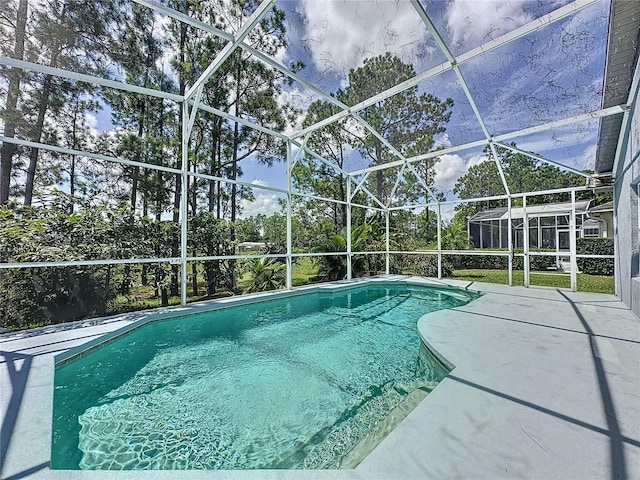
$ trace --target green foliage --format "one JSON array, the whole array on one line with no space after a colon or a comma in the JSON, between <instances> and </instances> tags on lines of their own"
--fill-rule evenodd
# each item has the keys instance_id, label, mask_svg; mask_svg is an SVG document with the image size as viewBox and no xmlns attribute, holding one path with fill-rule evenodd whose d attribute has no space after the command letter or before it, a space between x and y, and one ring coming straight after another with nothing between
<instances>
[{"instance_id":1,"label":"green foliage","mask_svg":"<svg viewBox=\"0 0 640 480\"><path fill-rule=\"evenodd\" d=\"M284 287L286 283L286 265L280 258L266 257L261 258L250 262L252 266L251 271L252 279L251 283L244 291L248 293L276 290Z\"/></svg>"},{"instance_id":2,"label":"green foliage","mask_svg":"<svg viewBox=\"0 0 640 480\"><path fill-rule=\"evenodd\" d=\"M126 258L131 252L127 245L119 245L116 237L119 231L108 222L104 209L84 209L68 214L68 198L60 194L55 209L39 209L12 204L0 207L0 259L5 262L28 262L82 260L93 260L103 258ZM104 314L115 294L111 275L113 266L85 266L81 267L61 267L14 269L0 272L0 325L24 326L41 323L57 323L80 319L89 315Z\"/></svg>"},{"instance_id":3,"label":"green foliage","mask_svg":"<svg viewBox=\"0 0 640 480\"><path fill-rule=\"evenodd\" d=\"M449 250L465 250L472 247L471 237L467 234L466 226L459 223L451 223L441 231L441 243L442 249Z\"/></svg>"},{"instance_id":4,"label":"green foliage","mask_svg":"<svg viewBox=\"0 0 640 480\"><path fill-rule=\"evenodd\" d=\"M581 254L590 255L614 255L614 244L613 239L607 238L578 238L576 241L576 252L579 256ZM614 275L614 260L601 258L577 258L578 269L584 273L592 275Z\"/></svg>"},{"instance_id":5,"label":"green foliage","mask_svg":"<svg viewBox=\"0 0 640 480\"><path fill-rule=\"evenodd\" d=\"M412 87L384 100L378 102L360 111L360 115L388 141L408 157L429 151L434 147L434 136L445 131L445 125L451 117L452 99L441 100L429 93L419 93L417 87ZM411 65L404 63L397 56L386 54L364 60L364 66L349 71L347 87L337 92L337 98L348 105L354 105L408 79L415 77L416 73ZM375 136L368 132L354 144L360 151L363 157L374 165L381 165L395 159L394 154ZM395 179L378 170L371 178L370 187L382 202L388 201ZM416 182L402 184L396 193L406 199L415 198L427 195L422 186ZM421 178L430 186L433 182L433 167L437 159L419 163L418 167Z\"/></svg>"},{"instance_id":6,"label":"green foliage","mask_svg":"<svg viewBox=\"0 0 640 480\"><path fill-rule=\"evenodd\" d=\"M222 256L235 254L235 242L231 240L231 223L226 220L217 218L213 212L201 212L189 219L189 247L194 256ZM207 294L214 295L219 289L230 290L234 289L236 271L235 266L231 261L213 260L203 260L205 280L207 285Z\"/></svg>"},{"instance_id":7,"label":"green foliage","mask_svg":"<svg viewBox=\"0 0 640 480\"><path fill-rule=\"evenodd\" d=\"M391 256L390 261L390 273L395 274L406 274L438 278L438 256L431 254L418 255L416 254L396 254ZM452 275L453 268L451 262L443 258L441 270L442 277L448 277Z\"/></svg>"},{"instance_id":8,"label":"green foliage","mask_svg":"<svg viewBox=\"0 0 640 480\"><path fill-rule=\"evenodd\" d=\"M347 262L346 255L324 255L316 259L319 266L319 275L328 280L340 280L346 277L346 268ZM376 227L373 225L365 224L351 228L351 252L365 251L367 246L376 232ZM316 251L321 253L342 252L346 252L347 248L347 242L346 231L341 233L332 235L316 246ZM369 256L356 255L352 257L352 276L357 277L367 270L368 265L367 261Z\"/></svg>"},{"instance_id":9,"label":"green foliage","mask_svg":"<svg viewBox=\"0 0 640 480\"><path fill-rule=\"evenodd\" d=\"M455 270L462 269L485 269L489 270L498 269L508 269L508 257L505 255L443 255L452 265ZM556 256L534 256L533 254L530 258L530 270L543 271L556 267ZM523 257L518 256L514 256L513 261L513 269L522 269L524 261ZM522 250L515 250L515 253L522 253ZM554 250L541 250L544 251L556 251Z\"/></svg>"}]
</instances>

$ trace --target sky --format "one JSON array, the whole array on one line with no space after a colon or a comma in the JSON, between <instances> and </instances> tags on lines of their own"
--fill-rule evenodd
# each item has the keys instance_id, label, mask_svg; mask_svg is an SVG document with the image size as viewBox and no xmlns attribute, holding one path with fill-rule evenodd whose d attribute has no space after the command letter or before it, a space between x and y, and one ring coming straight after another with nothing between
<instances>
[{"instance_id":1,"label":"sky","mask_svg":"<svg viewBox=\"0 0 640 480\"><path fill-rule=\"evenodd\" d=\"M609 1L603 0L571 16L461 65L460 69L489 132L495 136L600 109L603 81ZM307 65L299 74L328 93L334 93L347 84L349 70L360 67L366 59L389 51L413 66L418 74L443 63L446 58L408 1L309 0L305 1L277 1L277 7L285 10L289 47L277 57L284 64L300 58ZM569 3L565 1L508 0L423 0L423 6L454 56L462 54ZM520 148L537 153L554 161L580 170L594 166L598 129L596 120L513 139ZM443 147L457 146L486 137L454 72L450 70L419 85L419 91L432 93L441 98L454 98L455 106L446 133L437 139ZM451 198L456 180L472 166L486 160L481 147L444 155L436 167L435 184ZM284 169L276 167L271 172L249 162L243 166L246 179L284 187ZM303 108L318 97L303 86L295 84L282 95ZM362 168L366 164L355 151L352 158L354 168Z\"/></svg>"},{"instance_id":2,"label":"sky","mask_svg":"<svg viewBox=\"0 0 640 480\"><path fill-rule=\"evenodd\" d=\"M573 15L460 65L460 70L490 134L499 135L599 109L603 84L609 0L602 0ZM347 85L349 70L362 66L365 59L390 52L413 66L418 75L446 61L445 56L410 3L404 0L277 0L277 7L285 11L288 47L275 54L275 59L285 65L301 59L306 67L298 74L330 95ZM569 3L564 0L421 0L424 8L453 55L460 55ZM593 168L599 123L592 121L513 139L521 148L577 169ZM437 137L437 143L446 148L486 138L455 72L449 70L418 85L419 91L454 100L453 114L445 133ZM472 166L486 160L481 147L444 155L436 167L435 185L451 199L455 181ZM286 172L282 162L268 169L251 157L242 162L243 180L257 184L286 188ZM292 104L303 110L319 96L300 84L294 83L279 96L278 102ZM258 210L264 213L279 209L276 195L255 188L256 202L244 205L245 216ZM354 150L348 161L350 169L363 168L368 163ZM98 123L104 123L106 112L98 114ZM300 128L299 124L288 127L286 134Z\"/></svg>"}]
</instances>

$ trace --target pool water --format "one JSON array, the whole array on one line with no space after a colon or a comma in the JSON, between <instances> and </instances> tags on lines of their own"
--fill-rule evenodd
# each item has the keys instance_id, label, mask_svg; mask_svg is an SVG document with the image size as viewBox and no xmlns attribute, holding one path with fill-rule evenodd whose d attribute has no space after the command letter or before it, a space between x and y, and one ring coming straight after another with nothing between
<instances>
[{"instance_id":1,"label":"pool water","mask_svg":"<svg viewBox=\"0 0 640 480\"><path fill-rule=\"evenodd\" d=\"M468 292L400 284L371 284L328 293L311 293L149 323L64 364L56 366L51 467L58 469L327 469L354 467L396 423L448 373L423 346L417 330L417 321L424 313L463 305L475 297Z\"/></svg>"}]
</instances>

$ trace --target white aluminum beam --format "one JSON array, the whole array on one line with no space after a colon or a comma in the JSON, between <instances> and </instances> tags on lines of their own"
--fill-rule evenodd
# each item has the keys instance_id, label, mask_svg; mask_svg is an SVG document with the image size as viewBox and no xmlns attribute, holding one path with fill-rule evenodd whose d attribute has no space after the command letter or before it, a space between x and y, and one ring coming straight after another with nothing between
<instances>
[{"instance_id":1,"label":"white aluminum beam","mask_svg":"<svg viewBox=\"0 0 640 480\"><path fill-rule=\"evenodd\" d=\"M437 252L438 258L437 256L438 266L438 279L442 279L442 246L441 229L442 225L441 212L441 206L438 202L437 211Z\"/></svg>"},{"instance_id":2,"label":"white aluminum beam","mask_svg":"<svg viewBox=\"0 0 640 480\"><path fill-rule=\"evenodd\" d=\"M59 68L47 66L21 60L17 60L9 57L0 56L0 65L8 66L24 70L34 71L48 75L102 86L115 89L174 101L175 102L182 102L183 96L179 95L143 87L113 80L106 79Z\"/></svg>"},{"instance_id":3,"label":"white aluminum beam","mask_svg":"<svg viewBox=\"0 0 640 480\"><path fill-rule=\"evenodd\" d=\"M174 168L166 167L159 165L149 164L142 162L137 162L110 156L82 151L46 144L8 137L0 136L0 142L4 142L22 146L60 153L63 154L91 158L99 160L131 166L151 169L176 174L180 174L181 170Z\"/></svg>"},{"instance_id":4,"label":"white aluminum beam","mask_svg":"<svg viewBox=\"0 0 640 480\"><path fill-rule=\"evenodd\" d=\"M268 186L246 182L245 181L235 180L228 178L220 177L202 173L189 171L188 170L187 175L188 176L199 178L206 180L218 181L222 183L231 184L270 191L285 194L287 193L287 190L275 187Z\"/></svg>"},{"instance_id":5,"label":"white aluminum beam","mask_svg":"<svg viewBox=\"0 0 640 480\"><path fill-rule=\"evenodd\" d=\"M389 275L390 273L390 218L390 214L388 210L385 213L385 274Z\"/></svg>"},{"instance_id":6,"label":"white aluminum beam","mask_svg":"<svg viewBox=\"0 0 640 480\"><path fill-rule=\"evenodd\" d=\"M286 210L286 289L289 290L292 288L292 270L293 266L292 253L292 177L292 150L291 141L287 141L286 160L287 179Z\"/></svg>"},{"instance_id":7,"label":"white aluminum beam","mask_svg":"<svg viewBox=\"0 0 640 480\"><path fill-rule=\"evenodd\" d=\"M471 107L485 137L489 143L505 192L509 195L510 191L500 162L495 148L491 142L491 135L481 114L470 89L457 63L456 59L435 26L430 19L421 3L417 0L410 0L414 8L427 28L435 39L438 45L450 63L458 79L458 81Z\"/></svg>"},{"instance_id":8,"label":"white aluminum beam","mask_svg":"<svg viewBox=\"0 0 640 480\"><path fill-rule=\"evenodd\" d=\"M244 260L249 259L272 258L283 258L285 254L245 254L239 255L238 254L234 255L194 256L186 257L187 262L211 261L216 260Z\"/></svg>"},{"instance_id":9,"label":"white aluminum beam","mask_svg":"<svg viewBox=\"0 0 640 480\"><path fill-rule=\"evenodd\" d=\"M497 151L493 142L490 141L488 144L493 155L495 163L497 168L506 194L510 195L511 193L505 176L503 167L499 159Z\"/></svg>"},{"instance_id":10,"label":"white aluminum beam","mask_svg":"<svg viewBox=\"0 0 640 480\"><path fill-rule=\"evenodd\" d=\"M503 142L518 137L541 132L573 124L601 118L622 113L627 110L627 106L622 105L601 109L555 121L546 123L538 126L531 127L508 133L495 136L491 139L495 142Z\"/></svg>"},{"instance_id":11,"label":"white aluminum beam","mask_svg":"<svg viewBox=\"0 0 640 480\"><path fill-rule=\"evenodd\" d=\"M147 7L158 12L181 22L195 27L213 34L228 41L233 41L234 37L233 35L194 18L188 15L168 7L156 0L133 0L134 2Z\"/></svg>"},{"instance_id":12,"label":"white aluminum beam","mask_svg":"<svg viewBox=\"0 0 640 480\"><path fill-rule=\"evenodd\" d=\"M513 260L514 254L512 232L512 199L510 195L507 201L507 210L508 214L507 223L508 223L507 232L508 254L509 252L508 263L508 285L513 287ZM502 234L500 231L500 237Z\"/></svg>"},{"instance_id":13,"label":"white aluminum beam","mask_svg":"<svg viewBox=\"0 0 640 480\"><path fill-rule=\"evenodd\" d=\"M351 116L362 125L384 145L391 151L394 155L402 160L405 160L405 156L401 153L386 139L374 128L363 118L357 113L353 113Z\"/></svg>"},{"instance_id":14,"label":"white aluminum beam","mask_svg":"<svg viewBox=\"0 0 640 480\"><path fill-rule=\"evenodd\" d=\"M398 172L396 176L396 179L388 200L387 205L388 209L390 205L393 198L402 178L407 167L407 164L405 163Z\"/></svg>"},{"instance_id":15,"label":"white aluminum beam","mask_svg":"<svg viewBox=\"0 0 640 480\"><path fill-rule=\"evenodd\" d=\"M618 114L626 111L626 106L620 105L594 111L574 116L537 126L523 129L496 136L492 138L492 142L500 142L522 136L545 131L560 127ZM487 140L480 140L431 152L406 159L407 163L412 163L446 154L487 145ZM392 168L403 164L403 161L399 160L398 161L390 162L383 165L378 165L349 172L354 175L381 170L387 168Z\"/></svg>"},{"instance_id":16,"label":"white aluminum beam","mask_svg":"<svg viewBox=\"0 0 640 480\"><path fill-rule=\"evenodd\" d=\"M577 235L576 214L576 204L575 206L576 198L575 191L571 191L571 208L570 231L570 256L571 272L570 276L571 290L576 293L577 289L577 258L576 256L577 250L576 233Z\"/></svg>"},{"instance_id":17,"label":"white aluminum beam","mask_svg":"<svg viewBox=\"0 0 640 480\"><path fill-rule=\"evenodd\" d=\"M185 94L185 98L189 99L201 88L202 88L211 77L231 54L236 50L251 31L263 18L275 2L275 0L264 0L252 14L244 25L239 30L234 37L216 56L210 64L200 76L188 90Z\"/></svg>"},{"instance_id":18,"label":"white aluminum beam","mask_svg":"<svg viewBox=\"0 0 640 480\"><path fill-rule=\"evenodd\" d=\"M190 137L189 112L188 104L185 100L181 106L181 155L182 169L180 177L181 183L180 211L179 216L181 229L180 244L181 266L180 289L181 305L186 307L187 299L187 265L188 227L188 220L187 216L188 204L188 160L189 154L188 149Z\"/></svg>"},{"instance_id":19,"label":"white aluminum beam","mask_svg":"<svg viewBox=\"0 0 640 480\"><path fill-rule=\"evenodd\" d=\"M0 263L0 270L4 269L27 268L39 268L62 267L89 266L115 265L124 264L140 264L163 263L169 263L173 264L180 263L180 257L165 257L161 258L143 258L121 259L91 260L57 261L29 262Z\"/></svg>"},{"instance_id":20,"label":"white aluminum beam","mask_svg":"<svg viewBox=\"0 0 640 480\"><path fill-rule=\"evenodd\" d=\"M326 165L334 169L343 174L351 181L355 182L355 181L350 174L341 168L327 160L316 152L306 146L303 147L295 142L292 141L292 143L296 144L302 148L308 153ZM368 196L384 210L386 210L386 206L371 192L362 184L361 188ZM349 197L349 201L351 200Z\"/></svg>"},{"instance_id":21,"label":"white aluminum beam","mask_svg":"<svg viewBox=\"0 0 640 480\"><path fill-rule=\"evenodd\" d=\"M369 171L362 176L362 177L357 184L355 190L351 193L351 197L350 200L352 200L364 184L369 175ZM355 185L356 180L355 177L353 180Z\"/></svg>"},{"instance_id":22,"label":"white aluminum beam","mask_svg":"<svg viewBox=\"0 0 640 480\"><path fill-rule=\"evenodd\" d=\"M572 3L547 14L493 40L471 50L457 57L457 65L460 65L526 35L549 25L600 1L601 0L577 0ZM434 77L451 69L451 64L447 61L415 77L393 87L351 107L350 112L356 112L417 85L425 80ZM340 112L335 115L302 130L292 136L292 139L327 125L346 116L346 112Z\"/></svg>"},{"instance_id":23,"label":"white aluminum beam","mask_svg":"<svg viewBox=\"0 0 640 480\"><path fill-rule=\"evenodd\" d=\"M457 57L457 61L459 65L479 56L525 36L532 32L536 31L574 14L583 9L600 2L602 0L576 0L541 17L533 20L507 33L496 38Z\"/></svg>"},{"instance_id":24,"label":"white aluminum beam","mask_svg":"<svg viewBox=\"0 0 640 480\"><path fill-rule=\"evenodd\" d=\"M493 142L498 146L529 157L536 160L549 164L556 167L561 168L576 174L584 177L588 179L593 179L593 176L568 166L562 164L548 159L540 155L530 152L525 151L518 148L505 143L497 143Z\"/></svg>"},{"instance_id":25,"label":"white aluminum beam","mask_svg":"<svg viewBox=\"0 0 640 480\"><path fill-rule=\"evenodd\" d=\"M223 111L200 102L198 105L198 109L214 114L231 121L244 125L248 127L279 138L283 140L288 140L288 136L264 126L255 123L248 120Z\"/></svg>"},{"instance_id":26,"label":"white aluminum beam","mask_svg":"<svg viewBox=\"0 0 640 480\"><path fill-rule=\"evenodd\" d=\"M196 91L195 95L194 104L190 113L188 117L188 124L187 131L190 137L194 125L199 104L202 96L204 84L202 84ZM188 108L187 111L188 113Z\"/></svg>"},{"instance_id":27,"label":"white aluminum beam","mask_svg":"<svg viewBox=\"0 0 640 480\"><path fill-rule=\"evenodd\" d=\"M440 150L436 150L414 157L410 157L405 160L399 160L386 163L382 165L376 165L356 170L349 173L352 175L359 175L365 173L372 173L379 170L401 166L406 162L409 163L413 163L451 153L472 148L483 147L487 145L486 139L476 141L467 143L459 146L455 146Z\"/></svg>"},{"instance_id":28,"label":"white aluminum beam","mask_svg":"<svg viewBox=\"0 0 640 480\"><path fill-rule=\"evenodd\" d=\"M418 181L426 190L431 197L432 198L437 202L437 197L436 197L431 189L424 180L418 173L413 164L407 162L407 166L412 172Z\"/></svg>"},{"instance_id":29,"label":"white aluminum beam","mask_svg":"<svg viewBox=\"0 0 640 480\"><path fill-rule=\"evenodd\" d=\"M346 214L347 220L346 231L347 263L346 267L347 279L351 280L352 276L352 268L351 245L352 240L351 237L351 232L352 214L350 201L351 199L351 182L349 179L347 182L347 197L348 201Z\"/></svg>"}]
</instances>

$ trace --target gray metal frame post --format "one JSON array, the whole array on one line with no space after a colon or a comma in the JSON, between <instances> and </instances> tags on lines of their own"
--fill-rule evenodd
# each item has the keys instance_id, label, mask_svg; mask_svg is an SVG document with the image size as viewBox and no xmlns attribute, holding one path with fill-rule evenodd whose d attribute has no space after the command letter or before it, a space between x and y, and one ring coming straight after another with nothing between
<instances>
[{"instance_id":1,"label":"gray metal frame post","mask_svg":"<svg viewBox=\"0 0 640 480\"><path fill-rule=\"evenodd\" d=\"M438 279L442 279L442 255L441 232L441 207L438 201L437 208L437 238L438 260Z\"/></svg>"},{"instance_id":2,"label":"gray metal frame post","mask_svg":"<svg viewBox=\"0 0 640 480\"><path fill-rule=\"evenodd\" d=\"M292 155L291 148L291 142L287 140L287 155L286 159L287 165L286 167L287 171L287 205L286 228L286 234L287 250L286 263L287 267L286 272L286 287L289 291L292 287L292 224L291 220L292 214L292 193L291 195L292 187L291 176L292 164L291 159Z\"/></svg>"},{"instance_id":3,"label":"gray metal frame post","mask_svg":"<svg viewBox=\"0 0 640 480\"><path fill-rule=\"evenodd\" d=\"M347 229L346 233L347 255L347 279L352 280L352 269L351 246L351 178L347 177Z\"/></svg>"},{"instance_id":4,"label":"gray metal frame post","mask_svg":"<svg viewBox=\"0 0 640 480\"><path fill-rule=\"evenodd\" d=\"M512 223L512 200L510 195L507 199L508 215L507 221L508 223L508 239L507 239L509 255L508 258L508 285L513 287L513 264L514 250L513 246Z\"/></svg>"},{"instance_id":5,"label":"gray metal frame post","mask_svg":"<svg viewBox=\"0 0 640 480\"><path fill-rule=\"evenodd\" d=\"M187 174L188 164L188 148L190 132L189 125L189 113L187 101L182 101L182 118L181 159L182 163L181 174L181 193L180 210L181 232L181 305L185 306L187 302L187 241L188 221L187 217L188 197L188 178Z\"/></svg>"},{"instance_id":6,"label":"gray metal frame post","mask_svg":"<svg viewBox=\"0 0 640 480\"><path fill-rule=\"evenodd\" d=\"M576 247L577 249L576 240L576 208L575 203L576 199L575 195L575 191L571 191L571 205L570 232L570 252L571 274L571 290L576 293L577 289L577 256Z\"/></svg>"},{"instance_id":7,"label":"gray metal frame post","mask_svg":"<svg viewBox=\"0 0 640 480\"><path fill-rule=\"evenodd\" d=\"M522 198L523 202L523 245L524 259L523 263L524 269L524 286L529 288L530 284L530 276L529 272L530 268L529 245L529 225L527 212L526 208L527 198L524 194Z\"/></svg>"},{"instance_id":8,"label":"gray metal frame post","mask_svg":"<svg viewBox=\"0 0 640 480\"><path fill-rule=\"evenodd\" d=\"M388 275L390 272L390 213L388 209L385 212L385 242L386 246L385 257L385 273Z\"/></svg>"}]
</instances>

